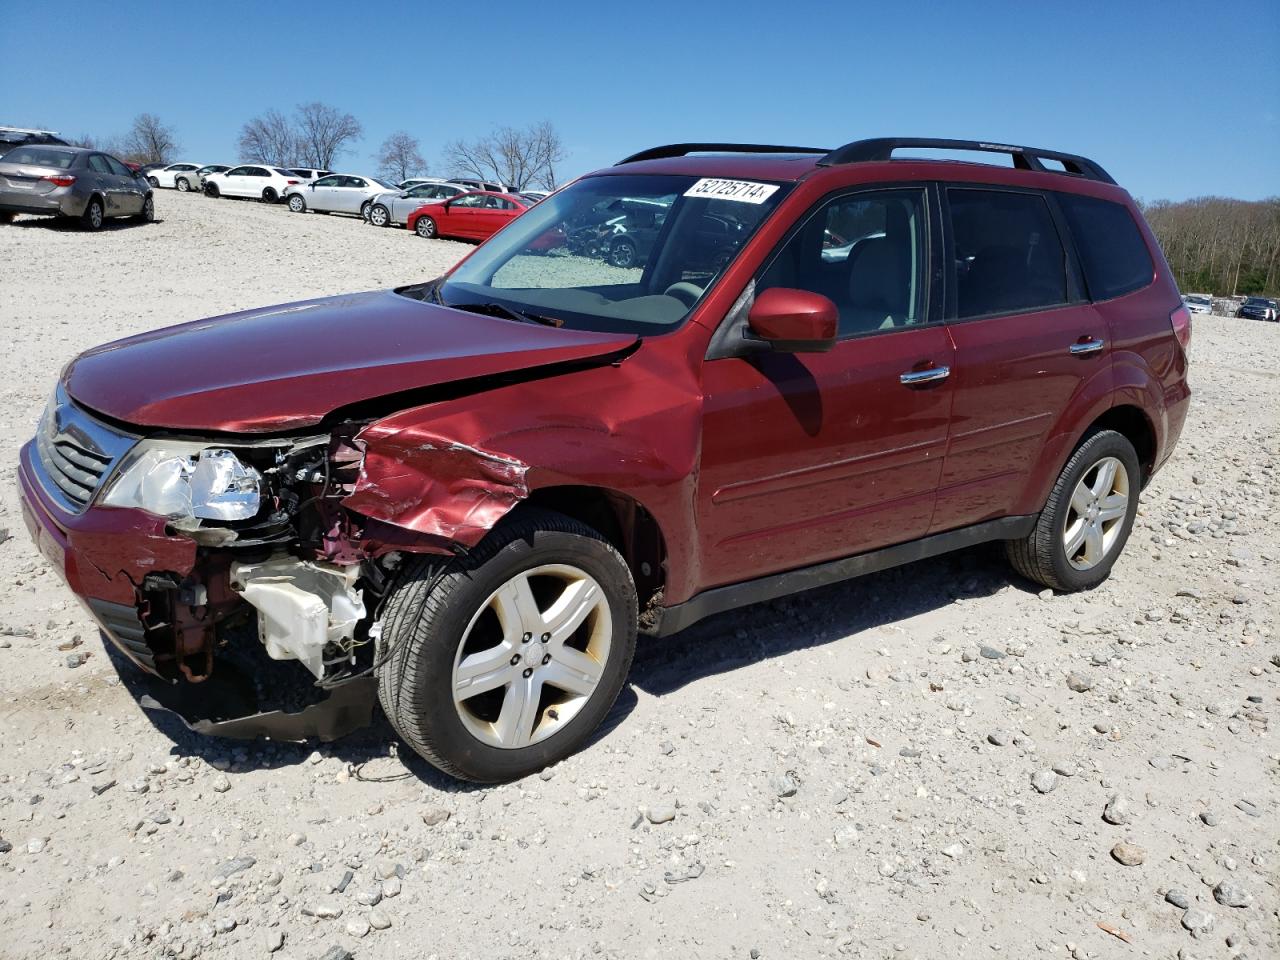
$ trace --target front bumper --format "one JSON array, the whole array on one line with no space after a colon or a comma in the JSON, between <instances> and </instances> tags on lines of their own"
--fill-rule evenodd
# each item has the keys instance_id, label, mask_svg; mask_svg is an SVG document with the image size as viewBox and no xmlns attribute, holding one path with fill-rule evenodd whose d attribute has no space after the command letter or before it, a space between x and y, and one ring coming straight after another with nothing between
<instances>
[{"instance_id":1,"label":"front bumper","mask_svg":"<svg viewBox=\"0 0 1280 960\"><path fill-rule=\"evenodd\" d=\"M37 455L34 441L29 441L21 450L18 474L21 509L28 531L43 556L51 563L95 619L105 635L125 656L147 672L156 673L156 665L143 637L144 629L139 612L145 579L149 574L172 573L180 580L190 574L196 563L196 544L190 539L167 534L165 520L137 509L91 506L79 515L68 514L41 486L33 460Z\"/></svg>"}]
</instances>

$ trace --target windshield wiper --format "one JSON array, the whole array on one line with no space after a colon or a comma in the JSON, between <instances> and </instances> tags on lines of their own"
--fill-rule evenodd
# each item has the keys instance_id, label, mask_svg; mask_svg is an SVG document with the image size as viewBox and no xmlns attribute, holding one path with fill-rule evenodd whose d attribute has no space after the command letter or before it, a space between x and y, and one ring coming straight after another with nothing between
<instances>
[{"instance_id":1,"label":"windshield wiper","mask_svg":"<svg viewBox=\"0 0 1280 960\"><path fill-rule=\"evenodd\" d=\"M501 317L519 322L538 324L559 328L563 326L563 320L556 318L523 312L496 302L465 304L445 304L439 299L437 291L437 301L454 309L485 315Z\"/></svg>"}]
</instances>

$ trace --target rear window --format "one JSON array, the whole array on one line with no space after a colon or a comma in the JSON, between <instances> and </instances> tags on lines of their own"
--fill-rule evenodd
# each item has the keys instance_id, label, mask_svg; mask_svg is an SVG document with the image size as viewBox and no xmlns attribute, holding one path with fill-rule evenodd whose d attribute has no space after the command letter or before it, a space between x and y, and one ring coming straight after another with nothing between
<instances>
[{"instance_id":1,"label":"rear window","mask_svg":"<svg viewBox=\"0 0 1280 960\"><path fill-rule=\"evenodd\" d=\"M71 166L76 154L70 151L51 149L42 147L20 146L5 153L3 158L6 163L24 164L67 169Z\"/></svg>"},{"instance_id":2,"label":"rear window","mask_svg":"<svg viewBox=\"0 0 1280 960\"><path fill-rule=\"evenodd\" d=\"M962 319L1002 313L1025 312L1054 307L1067 302L1065 253L1046 200L1041 195L954 187L947 191L955 250L954 272L957 294L957 317Z\"/></svg>"},{"instance_id":3,"label":"rear window","mask_svg":"<svg viewBox=\"0 0 1280 960\"><path fill-rule=\"evenodd\" d=\"M1071 194L1058 194L1058 200L1073 235L1091 298L1096 301L1111 299L1144 287L1153 280L1154 265L1140 231L1128 209L1119 203Z\"/></svg>"}]
</instances>

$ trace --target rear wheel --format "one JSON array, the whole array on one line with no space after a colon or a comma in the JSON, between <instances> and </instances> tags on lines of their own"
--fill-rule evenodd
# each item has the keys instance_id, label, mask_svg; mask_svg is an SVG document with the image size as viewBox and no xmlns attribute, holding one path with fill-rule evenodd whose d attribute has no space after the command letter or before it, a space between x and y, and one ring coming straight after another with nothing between
<instances>
[{"instance_id":1,"label":"rear wheel","mask_svg":"<svg viewBox=\"0 0 1280 960\"><path fill-rule=\"evenodd\" d=\"M415 232L420 237L431 239L437 237L437 227L435 221L430 217L425 215L418 218L415 225Z\"/></svg>"},{"instance_id":2,"label":"rear wheel","mask_svg":"<svg viewBox=\"0 0 1280 960\"><path fill-rule=\"evenodd\" d=\"M1102 430L1086 438L1065 465L1030 536L1005 544L1010 561L1022 576L1062 592L1091 589L1106 580L1131 531L1137 507L1142 471L1135 451L1128 439L1116 431Z\"/></svg>"},{"instance_id":3,"label":"rear wheel","mask_svg":"<svg viewBox=\"0 0 1280 960\"><path fill-rule=\"evenodd\" d=\"M95 196L90 198L80 219L80 224L84 229L92 231L100 230L103 225L105 218L104 206L100 198Z\"/></svg>"},{"instance_id":4,"label":"rear wheel","mask_svg":"<svg viewBox=\"0 0 1280 960\"><path fill-rule=\"evenodd\" d=\"M277 192L272 187L266 187L262 193L262 201L269 204L273 204L277 202L279 198Z\"/></svg>"},{"instance_id":5,"label":"rear wheel","mask_svg":"<svg viewBox=\"0 0 1280 960\"><path fill-rule=\"evenodd\" d=\"M581 748L609 711L626 679L635 646L637 618L636 595L630 572L620 555L598 532L561 514L529 510L520 518L503 522L463 558L422 557L408 562L387 594L382 640L390 654L378 672L381 706L401 737L423 757L452 776L489 783L517 779L547 767Z\"/></svg>"},{"instance_id":6,"label":"rear wheel","mask_svg":"<svg viewBox=\"0 0 1280 960\"><path fill-rule=\"evenodd\" d=\"M304 198L299 194L290 194L288 201L288 206L291 212L300 213L306 212L307 207Z\"/></svg>"},{"instance_id":7,"label":"rear wheel","mask_svg":"<svg viewBox=\"0 0 1280 960\"><path fill-rule=\"evenodd\" d=\"M369 220L371 215L371 201L365 201L360 208L360 215L362 219Z\"/></svg>"},{"instance_id":8,"label":"rear wheel","mask_svg":"<svg viewBox=\"0 0 1280 960\"><path fill-rule=\"evenodd\" d=\"M141 223L153 223L155 219L154 206L154 200L152 195L148 194L145 199L143 208L141 212L132 218L134 222Z\"/></svg>"},{"instance_id":9,"label":"rear wheel","mask_svg":"<svg viewBox=\"0 0 1280 960\"><path fill-rule=\"evenodd\" d=\"M189 192L191 188L188 179L184 177L178 177L175 182L175 186L178 192Z\"/></svg>"},{"instance_id":10,"label":"rear wheel","mask_svg":"<svg viewBox=\"0 0 1280 960\"><path fill-rule=\"evenodd\" d=\"M377 227L385 227L389 225L391 220L389 211L383 204L375 204L367 209L367 218L371 224Z\"/></svg>"}]
</instances>

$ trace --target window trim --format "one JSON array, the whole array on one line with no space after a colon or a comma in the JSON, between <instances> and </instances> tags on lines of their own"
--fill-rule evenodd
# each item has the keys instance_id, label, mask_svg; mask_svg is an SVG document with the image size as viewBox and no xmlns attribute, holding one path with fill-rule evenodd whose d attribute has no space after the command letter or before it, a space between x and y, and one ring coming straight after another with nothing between
<instances>
[{"instance_id":1,"label":"window trim","mask_svg":"<svg viewBox=\"0 0 1280 960\"><path fill-rule=\"evenodd\" d=\"M750 356L771 351L767 344L746 338L747 317L754 301L756 284L798 232L818 213L836 201L868 194L916 191L922 195L921 208L925 217L923 269L921 275L923 300L921 314L925 319L920 323L908 326L847 333L837 336L836 344L878 336L898 334L940 325L944 322L941 276L944 272L941 258L942 232L937 190L931 181L907 180L846 185L832 190L818 198L796 218L783 236L762 260L713 333L704 356L704 361Z\"/></svg>"},{"instance_id":2,"label":"window trim","mask_svg":"<svg viewBox=\"0 0 1280 960\"><path fill-rule=\"evenodd\" d=\"M1039 314L1089 303L1074 244L1063 215L1050 191L1033 188L1000 184L983 184L970 181L937 181L943 228L943 258L940 266L946 287L945 323L956 324L1014 316ZM1060 303L1021 309L998 311L962 318L958 316L958 284L950 280L954 274L955 254L954 231L948 194L953 189L986 192L1010 193L1035 196L1046 204L1064 253L1064 269L1066 280L1066 300Z\"/></svg>"}]
</instances>

